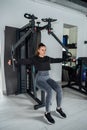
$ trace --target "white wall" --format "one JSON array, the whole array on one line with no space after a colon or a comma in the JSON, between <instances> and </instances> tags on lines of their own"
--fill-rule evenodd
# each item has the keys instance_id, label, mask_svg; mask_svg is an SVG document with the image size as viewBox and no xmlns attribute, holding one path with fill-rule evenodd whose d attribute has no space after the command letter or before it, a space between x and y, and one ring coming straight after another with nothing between
<instances>
[{"instance_id":1,"label":"white wall","mask_svg":"<svg viewBox=\"0 0 87 130\"><path fill-rule=\"evenodd\" d=\"M70 44L75 43L77 43L77 36L78 32L77 31L77 27L72 27L71 29L70 27L69 34L69 42Z\"/></svg>"},{"instance_id":2,"label":"white wall","mask_svg":"<svg viewBox=\"0 0 87 130\"><path fill-rule=\"evenodd\" d=\"M78 27L78 43L77 56L87 56L87 45L84 45L84 40L87 40L87 30L84 29L87 28L87 18L82 14L73 10L55 4L51 4L48 2L43 2L40 0L0 0L0 37L1 53L2 71L2 76L4 89L5 91L4 73L3 61L4 57L4 29L6 25L8 26L21 27L28 23L28 20L23 17L24 13L28 13L36 15L39 19L46 18L46 17L48 18L49 17L58 19L58 21L52 24L54 29L54 33L62 40L63 30L63 25L64 23L74 25ZM43 31L42 34L42 42L46 44L47 46L47 55L54 57L61 57L62 55L62 49L61 47L54 38L49 35L49 37L46 31ZM61 64L54 64L56 65L52 65L51 75L56 81L60 81L61 79ZM46 23L42 23L43 26Z\"/></svg>"}]
</instances>

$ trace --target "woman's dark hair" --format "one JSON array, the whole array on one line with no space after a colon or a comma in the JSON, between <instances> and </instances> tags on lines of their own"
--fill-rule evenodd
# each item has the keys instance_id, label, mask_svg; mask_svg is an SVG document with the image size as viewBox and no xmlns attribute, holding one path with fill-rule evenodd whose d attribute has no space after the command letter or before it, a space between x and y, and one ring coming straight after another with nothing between
<instances>
[{"instance_id":1,"label":"woman's dark hair","mask_svg":"<svg viewBox=\"0 0 87 130\"><path fill-rule=\"evenodd\" d=\"M37 49L39 49L41 47L45 46L46 48L46 45L42 43L39 44Z\"/></svg>"},{"instance_id":2,"label":"woman's dark hair","mask_svg":"<svg viewBox=\"0 0 87 130\"><path fill-rule=\"evenodd\" d=\"M40 47L46 47L46 45L42 43L38 44L35 54L36 55L40 55L38 53L38 49L40 49Z\"/></svg>"}]
</instances>

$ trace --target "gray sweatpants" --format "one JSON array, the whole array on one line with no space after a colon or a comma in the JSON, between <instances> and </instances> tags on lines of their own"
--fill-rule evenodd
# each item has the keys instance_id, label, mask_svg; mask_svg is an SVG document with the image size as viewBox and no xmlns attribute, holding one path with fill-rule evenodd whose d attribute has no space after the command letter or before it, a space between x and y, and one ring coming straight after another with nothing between
<instances>
[{"instance_id":1,"label":"gray sweatpants","mask_svg":"<svg viewBox=\"0 0 87 130\"><path fill-rule=\"evenodd\" d=\"M36 83L40 89L46 92L46 112L50 112L50 107L52 96L52 88L56 93L56 97L57 107L61 107L62 95L62 88L58 85L59 84L54 81L54 80L49 77L49 72L47 71L38 71L37 75L36 76Z\"/></svg>"}]
</instances>

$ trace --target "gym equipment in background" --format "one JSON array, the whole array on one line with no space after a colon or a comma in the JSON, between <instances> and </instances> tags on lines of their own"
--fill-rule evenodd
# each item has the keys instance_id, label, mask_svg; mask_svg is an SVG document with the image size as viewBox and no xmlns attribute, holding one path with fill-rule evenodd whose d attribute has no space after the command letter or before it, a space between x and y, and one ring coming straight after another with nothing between
<instances>
[{"instance_id":1,"label":"gym equipment in background","mask_svg":"<svg viewBox=\"0 0 87 130\"><path fill-rule=\"evenodd\" d=\"M75 64L77 65L73 67L67 66L63 66L63 70L66 70L68 74L68 78L67 82L69 82L65 85L62 86L64 87L68 87L75 90L79 92L87 95L87 57L79 57L76 62L78 62Z\"/></svg>"}]
</instances>

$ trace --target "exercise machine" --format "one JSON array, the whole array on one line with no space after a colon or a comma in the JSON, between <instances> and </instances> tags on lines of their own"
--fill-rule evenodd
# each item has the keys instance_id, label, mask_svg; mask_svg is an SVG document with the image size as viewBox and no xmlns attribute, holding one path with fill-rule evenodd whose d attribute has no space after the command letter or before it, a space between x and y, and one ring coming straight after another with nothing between
<instances>
[{"instance_id":1,"label":"exercise machine","mask_svg":"<svg viewBox=\"0 0 87 130\"><path fill-rule=\"evenodd\" d=\"M66 82L69 82L65 85L62 86L64 87L68 87L79 92L87 95L87 57L79 57L76 61L76 66L72 67L68 66L63 66L63 70L66 70L68 74L68 81Z\"/></svg>"},{"instance_id":2,"label":"exercise machine","mask_svg":"<svg viewBox=\"0 0 87 130\"><path fill-rule=\"evenodd\" d=\"M52 28L51 27L51 23L57 20L55 19L48 18L42 19L42 21L48 23L42 27L38 26L40 25L40 21L39 23L38 21L36 26L36 19L39 19L36 16L25 13L24 15L25 19L26 17L29 21L30 22L21 28L15 28L11 30L14 31L12 38L8 36L11 32L8 35L8 30L7 33L6 33L10 40L9 41L7 37L6 42L8 41L10 44L5 43L7 46L5 47L6 49L8 45L9 54L7 59L6 56L5 59L5 72L6 86L8 91L7 92L8 94L6 95L12 94L16 94L25 93L27 92L38 104L34 106L34 109L37 109L41 107L45 106L45 92L41 91L41 95L40 99L38 98L37 91L38 85L37 87L34 81L35 81L35 70L34 66L26 65L20 65L17 67L15 67L15 63L14 59L16 58L18 60L23 58L24 59L31 57L35 54L35 51L38 45L41 41L41 32L44 28L45 29L48 31L48 34L53 36L57 41L65 50L68 54L68 50L67 49L59 39L54 33ZM12 63L12 67L7 66L6 66L10 56L11 55ZM13 91L11 94L10 89L11 87L12 90ZM8 52L5 51L5 56ZM6 69L6 67L8 67L8 69ZM12 74L9 76L7 75ZM10 87L9 89L9 84L10 86ZM13 67L13 72L12 70ZM10 52L11 50L11 53Z\"/></svg>"}]
</instances>

